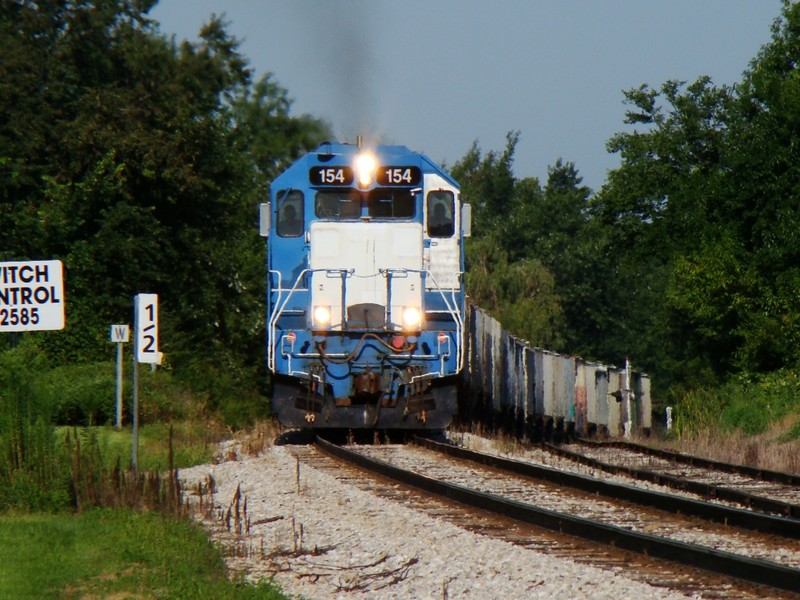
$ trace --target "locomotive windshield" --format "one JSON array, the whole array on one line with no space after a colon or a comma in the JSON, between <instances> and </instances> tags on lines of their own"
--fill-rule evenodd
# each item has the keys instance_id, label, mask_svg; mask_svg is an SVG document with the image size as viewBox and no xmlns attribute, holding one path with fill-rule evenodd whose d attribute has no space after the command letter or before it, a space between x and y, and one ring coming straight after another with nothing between
<instances>
[{"instance_id":1,"label":"locomotive windshield","mask_svg":"<svg viewBox=\"0 0 800 600\"><path fill-rule=\"evenodd\" d=\"M360 193L354 190L336 190L332 191L317 191L315 199L315 213L317 217L325 219L357 219L361 217L361 210L362 202Z\"/></svg>"},{"instance_id":2,"label":"locomotive windshield","mask_svg":"<svg viewBox=\"0 0 800 600\"><path fill-rule=\"evenodd\" d=\"M415 217L415 203L414 196L409 190L401 189L374 189L367 193L363 193L356 190L322 190L317 192L315 198L315 213L318 218L337 220L358 219L362 218L362 208L366 205L366 216L378 219L409 219Z\"/></svg>"},{"instance_id":3,"label":"locomotive windshield","mask_svg":"<svg viewBox=\"0 0 800 600\"><path fill-rule=\"evenodd\" d=\"M413 218L415 213L415 207L414 196L409 190L401 189L375 189L370 192L367 200L369 216L377 218L394 219L404 219Z\"/></svg>"}]
</instances>

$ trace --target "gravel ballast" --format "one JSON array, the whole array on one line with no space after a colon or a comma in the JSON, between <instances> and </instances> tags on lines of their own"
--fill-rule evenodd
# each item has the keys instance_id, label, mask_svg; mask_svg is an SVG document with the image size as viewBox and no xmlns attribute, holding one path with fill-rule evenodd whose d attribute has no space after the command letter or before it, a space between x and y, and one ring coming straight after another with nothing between
<instances>
[{"instance_id":1,"label":"gravel ballast","mask_svg":"<svg viewBox=\"0 0 800 600\"><path fill-rule=\"evenodd\" d=\"M291 446L271 446L259 456L240 456L234 460L182 470L179 475L187 492L211 475L216 485L214 517L204 522L215 540L230 547L229 568L245 573L251 582L271 577L287 595L313 599L348 598L393 599L522 598L681 598L685 596L630 579L621 571L605 570L552 556L472 532L408 506L372 494L311 465L300 463L298 484L298 462ZM239 485L242 494L240 510L243 514L245 498L249 530L235 536L225 525L225 515Z\"/></svg>"}]
</instances>

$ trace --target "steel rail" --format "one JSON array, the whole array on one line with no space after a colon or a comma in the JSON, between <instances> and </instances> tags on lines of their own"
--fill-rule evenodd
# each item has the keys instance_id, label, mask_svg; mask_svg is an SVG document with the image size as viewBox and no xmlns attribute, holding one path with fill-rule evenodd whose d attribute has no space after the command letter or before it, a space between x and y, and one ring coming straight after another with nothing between
<instances>
[{"instance_id":1,"label":"steel rail","mask_svg":"<svg viewBox=\"0 0 800 600\"><path fill-rule=\"evenodd\" d=\"M610 464L552 444L542 444L546 449L560 456L609 473L629 476L637 480L647 481L675 489L691 492L709 498L714 498L738 503L753 509L781 514L787 522L800 520L800 506L798 505L772 499L735 489L714 484L699 482L654 471L627 466Z\"/></svg>"},{"instance_id":2,"label":"steel rail","mask_svg":"<svg viewBox=\"0 0 800 600\"><path fill-rule=\"evenodd\" d=\"M712 572L775 588L793 591L800 589L800 570L757 559L752 559L729 553L637 532L575 516L545 509L528 504L477 491L463 486L447 483L416 473L399 468L384 461L374 459L323 440L317 436L315 444L323 452L380 475L427 492L482 510L488 511L516 520L551 530L592 540L626 550L700 568Z\"/></svg>"},{"instance_id":3,"label":"steel rail","mask_svg":"<svg viewBox=\"0 0 800 600\"><path fill-rule=\"evenodd\" d=\"M709 521L793 539L800 539L800 521L770 515L645 489L633 486L606 481L549 467L473 451L456 446L416 437L414 442L429 449L464 460L468 460L519 475L541 480L618 500L623 500L669 512L697 517Z\"/></svg>"},{"instance_id":4,"label":"steel rail","mask_svg":"<svg viewBox=\"0 0 800 600\"><path fill-rule=\"evenodd\" d=\"M732 474L740 475L766 482L779 483L787 485L800 486L800 475L785 472L768 470L744 465L722 462L668 450L654 448L640 444L630 442L618 441L579 440L577 443L592 447L610 447L624 449L642 453L674 462L704 468L708 468Z\"/></svg>"}]
</instances>

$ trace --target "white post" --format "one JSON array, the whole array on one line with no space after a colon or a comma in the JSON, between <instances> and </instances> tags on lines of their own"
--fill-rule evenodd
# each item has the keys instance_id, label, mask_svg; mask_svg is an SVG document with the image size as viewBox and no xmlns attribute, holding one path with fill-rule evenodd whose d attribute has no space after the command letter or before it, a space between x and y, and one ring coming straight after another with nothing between
<instances>
[{"instance_id":1,"label":"white post","mask_svg":"<svg viewBox=\"0 0 800 600\"><path fill-rule=\"evenodd\" d=\"M131 456L131 469L135 474L138 473L138 430L139 426L138 413L139 389L138 362L134 353L132 364L133 364L133 388L132 411L132 433Z\"/></svg>"},{"instance_id":2,"label":"white post","mask_svg":"<svg viewBox=\"0 0 800 600\"><path fill-rule=\"evenodd\" d=\"M135 474L138 470L138 449L139 417L138 413L139 395L139 377L138 366L140 362L160 364L163 356L158 349L158 294L145 294L139 293L134 298L134 327L135 331L133 359L133 398L132 413L133 419L131 457L131 467Z\"/></svg>"},{"instance_id":3,"label":"white post","mask_svg":"<svg viewBox=\"0 0 800 600\"><path fill-rule=\"evenodd\" d=\"M129 326L126 324L111 325L110 337L111 341L117 344L116 386L116 415L115 426L117 430L120 430L122 425L122 407L123 385L123 351L122 344L129 341Z\"/></svg>"},{"instance_id":4,"label":"white post","mask_svg":"<svg viewBox=\"0 0 800 600\"><path fill-rule=\"evenodd\" d=\"M631 404L631 381L630 362L628 356L625 359L625 388L624 392L625 398L626 420L624 426L624 436L627 440L631 437L632 431Z\"/></svg>"},{"instance_id":5,"label":"white post","mask_svg":"<svg viewBox=\"0 0 800 600\"><path fill-rule=\"evenodd\" d=\"M122 406L123 384L123 353L122 344L118 342L117 347L116 382L116 415L115 426L117 430L120 430L122 426Z\"/></svg>"},{"instance_id":6,"label":"white post","mask_svg":"<svg viewBox=\"0 0 800 600\"><path fill-rule=\"evenodd\" d=\"M673 420L672 415L672 407L670 406L671 407L666 407L666 427L667 431L671 431L672 427Z\"/></svg>"}]
</instances>

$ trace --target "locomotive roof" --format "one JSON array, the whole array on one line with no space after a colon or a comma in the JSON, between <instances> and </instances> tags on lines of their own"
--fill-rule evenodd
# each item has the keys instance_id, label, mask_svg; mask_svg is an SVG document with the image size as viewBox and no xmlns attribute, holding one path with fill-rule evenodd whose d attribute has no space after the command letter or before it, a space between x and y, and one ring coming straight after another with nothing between
<instances>
[{"instance_id":1,"label":"locomotive roof","mask_svg":"<svg viewBox=\"0 0 800 600\"><path fill-rule=\"evenodd\" d=\"M383 165L409 166L419 166L424 173L437 173L453 185L458 186L457 182L443 169L426 155L412 150L403 145L383 145L369 146L360 148L354 144L329 141L321 144L314 150L301 157L273 181L273 185L284 186L283 178L295 179L300 172L306 178L308 169L315 164L326 164L335 165L351 163L354 156L361 152L372 152Z\"/></svg>"}]
</instances>

